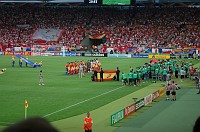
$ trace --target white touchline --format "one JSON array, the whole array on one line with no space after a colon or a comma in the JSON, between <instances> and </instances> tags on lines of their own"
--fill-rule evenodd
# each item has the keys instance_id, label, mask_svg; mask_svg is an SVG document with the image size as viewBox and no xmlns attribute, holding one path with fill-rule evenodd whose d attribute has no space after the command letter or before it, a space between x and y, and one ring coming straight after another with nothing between
<instances>
[{"instance_id":1,"label":"white touchline","mask_svg":"<svg viewBox=\"0 0 200 132\"><path fill-rule=\"evenodd\" d=\"M82 101L77 103L70 106L68 106L59 110L56 111L48 114L42 117L47 117L54 114L62 111L70 108L78 105L86 102L99 97L101 96L109 93L115 91L124 87L125 86L121 86L121 87L111 90L101 94L88 99Z\"/></svg>"},{"instance_id":2,"label":"white touchline","mask_svg":"<svg viewBox=\"0 0 200 132\"><path fill-rule=\"evenodd\" d=\"M0 122L2 124L10 124L8 125L13 124L15 123L5 122Z\"/></svg>"}]
</instances>

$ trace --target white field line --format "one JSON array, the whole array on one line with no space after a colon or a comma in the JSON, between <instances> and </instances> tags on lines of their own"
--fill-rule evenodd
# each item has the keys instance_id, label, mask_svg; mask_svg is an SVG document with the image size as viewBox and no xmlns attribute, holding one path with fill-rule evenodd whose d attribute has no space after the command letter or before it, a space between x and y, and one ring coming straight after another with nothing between
<instances>
[{"instance_id":1,"label":"white field line","mask_svg":"<svg viewBox=\"0 0 200 132\"><path fill-rule=\"evenodd\" d=\"M84 103L99 97L112 92L122 88L125 86L120 86L122 87L119 87L115 89L111 90L101 94L90 98L77 103L66 107L56 111L43 116L44 117L48 117L49 116L57 113L65 110L73 107Z\"/></svg>"},{"instance_id":2,"label":"white field line","mask_svg":"<svg viewBox=\"0 0 200 132\"><path fill-rule=\"evenodd\" d=\"M5 124L10 125L15 123L5 122L0 122L0 124Z\"/></svg>"}]
</instances>

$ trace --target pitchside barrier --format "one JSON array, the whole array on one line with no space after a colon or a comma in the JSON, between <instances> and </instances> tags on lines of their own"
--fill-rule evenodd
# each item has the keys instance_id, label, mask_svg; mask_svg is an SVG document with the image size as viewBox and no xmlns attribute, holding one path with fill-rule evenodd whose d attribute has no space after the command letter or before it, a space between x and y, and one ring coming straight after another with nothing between
<instances>
[{"instance_id":1,"label":"pitchside barrier","mask_svg":"<svg viewBox=\"0 0 200 132\"><path fill-rule=\"evenodd\" d=\"M170 55L166 55L165 54L161 55L148 55L148 58L152 58L161 59L170 59Z\"/></svg>"},{"instance_id":2,"label":"pitchside barrier","mask_svg":"<svg viewBox=\"0 0 200 132\"><path fill-rule=\"evenodd\" d=\"M162 88L154 92L139 100L138 100L134 103L128 106L127 106L123 109L111 115L111 125L113 125L125 118L126 118L137 111L144 106L148 106L147 105L152 103L152 101L156 100L158 98L163 95L164 95L165 91L165 87Z\"/></svg>"},{"instance_id":3,"label":"pitchside barrier","mask_svg":"<svg viewBox=\"0 0 200 132\"><path fill-rule=\"evenodd\" d=\"M175 58L179 58L180 56L177 54L174 55L164 54L155 55L142 53L136 54L116 54L98 53L91 53L79 52L73 51L69 52L53 51L40 52L22 51L6 51L4 52L0 52L0 55L11 56L18 54L20 54L22 56L77 56L94 57L100 57L117 58L149 58L164 59ZM192 58L192 56L189 54L181 54L182 59L183 58ZM197 58L198 57L193 57L195 58Z\"/></svg>"}]
</instances>

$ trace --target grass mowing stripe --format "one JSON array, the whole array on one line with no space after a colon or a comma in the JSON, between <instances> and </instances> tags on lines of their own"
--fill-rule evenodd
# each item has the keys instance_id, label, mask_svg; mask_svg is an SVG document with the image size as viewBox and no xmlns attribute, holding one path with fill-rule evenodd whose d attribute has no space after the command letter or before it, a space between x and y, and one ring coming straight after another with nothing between
<instances>
[{"instance_id":1,"label":"grass mowing stripe","mask_svg":"<svg viewBox=\"0 0 200 132\"><path fill-rule=\"evenodd\" d=\"M122 88L125 86L120 86L122 87L119 87L115 89L108 91L99 95L93 97L80 102L72 105L64 108L56 111L48 114L42 117L47 117L54 114L62 111L70 108L78 105L86 102L99 97L112 92Z\"/></svg>"}]
</instances>

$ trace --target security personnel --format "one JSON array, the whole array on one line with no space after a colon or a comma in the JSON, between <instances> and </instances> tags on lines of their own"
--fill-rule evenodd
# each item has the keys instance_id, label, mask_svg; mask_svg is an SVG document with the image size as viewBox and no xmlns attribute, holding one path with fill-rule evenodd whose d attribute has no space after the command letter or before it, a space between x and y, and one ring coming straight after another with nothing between
<instances>
[{"instance_id":1,"label":"security personnel","mask_svg":"<svg viewBox=\"0 0 200 132\"><path fill-rule=\"evenodd\" d=\"M86 117L84 119L84 128L85 132L92 132L92 128L93 122L92 118L90 117L90 113L88 112Z\"/></svg>"}]
</instances>

